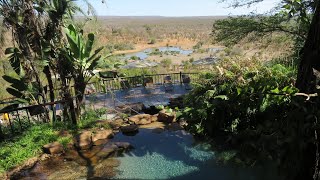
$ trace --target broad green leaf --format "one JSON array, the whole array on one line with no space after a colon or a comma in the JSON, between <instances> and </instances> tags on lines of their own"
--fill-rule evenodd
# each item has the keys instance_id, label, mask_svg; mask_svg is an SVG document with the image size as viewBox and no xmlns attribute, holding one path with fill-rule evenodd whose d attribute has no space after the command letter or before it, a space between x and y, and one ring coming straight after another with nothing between
<instances>
[{"instance_id":1,"label":"broad green leaf","mask_svg":"<svg viewBox=\"0 0 320 180\"><path fill-rule=\"evenodd\" d=\"M220 96L215 96L214 99L228 100L228 97L225 95L218 95Z\"/></svg>"},{"instance_id":2,"label":"broad green leaf","mask_svg":"<svg viewBox=\"0 0 320 180\"><path fill-rule=\"evenodd\" d=\"M23 71L21 66L21 62L20 60L22 56L21 51L20 53L19 49L15 48L7 48L5 52L6 55L10 55L9 58L10 63L15 72L19 75L23 75Z\"/></svg>"},{"instance_id":3,"label":"broad green leaf","mask_svg":"<svg viewBox=\"0 0 320 180\"><path fill-rule=\"evenodd\" d=\"M20 80L10 76L5 75L1 77L3 78L3 79L12 84L17 84L22 82Z\"/></svg>"},{"instance_id":4,"label":"broad green leaf","mask_svg":"<svg viewBox=\"0 0 320 180\"><path fill-rule=\"evenodd\" d=\"M5 50L5 54L8 55L15 53L15 48L8 48Z\"/></svg>"},{"instance_id":5,"label":"broad green leaf","mask_svg":"<svg viewBox=\"0 0 320 180\"><path fill-rule=\"evenodd\" d=\"M216 91L217 90L207 90L205 94L205 95L207 98L211 98L215 95Z\"/></svg>"},{"instance_id":6,"label":"broad green leaf","mask_svg":"<svg viewBox=\"0 0 320 180\"><path fill-rule=\"evenodd\" d=\"M86 69L90 71L94 70L94 69L98 64L101 57L102 56L99 56L91 62L89 67Z\"/></svg>"},{"instance_id":7,"label":"broad green leaf","mask_svg":"<svg viewBox=\"0 0 320 180\"><path fill-rule=\"evenodd\" d=\"M10 110L17 108L18 108L19 104L18 103L14 103L14 104L9 105L1 109L1 111L5 111Z\"/></svg>"},{"instance_id":8,"label":"broad green leaf","mask_svg":"<svg viewBox=\"0 0 320 180\"><path fill-rule=\"evenodd\" d=\"M278 88L277 86L277 88L270 91L273 93L279 94L278 93L280 92Z\"/></svg>"},{"instance_id":9,"label":"broad green leaf","mask_svg":"<svg viewBox=\"0 0 320 180\"><path fill-rule=\"evenodd\" d=\"M95 49L95 53L91 56L90 55L89 59L86 61L89 62L96 58L97 55L102 51L104 47L102 47L98 48L96 51Z\"/></svg>"},{"instance_id":10,"label":"broad green leaf","mask_svg":"<svg viewBox=\"0 0 320 180\"><path fill-rule=\"evenodd\" d=\"M15 97L20 98L24 97L23 96L23 94L19 91L15 89L11 88L8 88L6 89L8 93Z\"/></svg>"},{"instance_id":11,"label":"broad green leaf","mask_svg":"<svg viewBox=\"0 0 320 180\"><path fill-rule=\"evenodd\" d=\"M89 33L91 34L88 34L88 38L85 49L85 54L84 52L85 57L89 57L92 50L93 45L95 38L94 34L93 33Z\"/></svg>"},{"instance_id":12,"label":"broad green leaf","mask_svg":"<svg viewBox=\"0 0 320 180\"><path fill-rule=\"evenodd\" d=\"M242 89L238 87L237 88L237 95L240 95L242 91Z\"/></svg>"}]
</instances>

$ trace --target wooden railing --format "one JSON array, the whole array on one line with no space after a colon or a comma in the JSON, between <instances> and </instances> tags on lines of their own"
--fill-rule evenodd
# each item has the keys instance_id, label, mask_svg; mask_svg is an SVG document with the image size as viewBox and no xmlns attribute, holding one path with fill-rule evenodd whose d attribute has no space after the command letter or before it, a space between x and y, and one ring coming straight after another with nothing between
<instances>
[{"instance_id":1,"label":"wooden railing","mask_svg":"<svg viewBox=\"0 0 320 180\"><path fill-rule=\"evenodd\" d=\"M49 116L49 109L53 107L55 105L62 105L66 103L66 101L59 101L47 103L35 105L16 107L7 108L0 110L1 119L0 128L0 141L5 138L13 136L15 134L23 132L26 128L33 125L33 124L40 123L49 123L45 120L49 118L43 118L43 116ZM56 119L56 112L54 108L53 113L54 119Z\"/></svg>"},{"instance_id":2,"label":"wooden railing","mask_svg":"<svg viewBox=\"0 0 320 180\"><path fill-rule=\"evenodd\" d=\"M162 85L166 83L167 83L166 78L169 77L172 84L183 84L185 79L185 77L189 77L191 81L191 82L196 79L197 79L198 75L198 73L185 73L179 72L181 73L171 73L161 74L147 75L130 77L126 77L108 78L103 78L101 79L102 83L106 89L111 90L119 90L132 88L145 86L149 83L150 84L151 83L155 85ZM96 88L99 89L99 87Z\"/></svg>"},{"instance_id":3,"label":"wooden railing","mask_svg":"<svg viewBox=\"0 0 320 180\"><path fill-rule=\"evenodd\" d=\"M15 99L13 98L8 98L0 101L0 114L2 123L0 123L0 142L3 137L10 136L23 131L27 127L33 124L38 123L48 123L40 116L45 116L49 114L49 109L55 106L60 106L66 103L66 101L58 100L54 102L45 103L37 105L20 105L15 107L3 109L3 108L11 103L9 102ZM173 84L180 84L189 83L199 78L197 73L181 73L172 73L160 74L148 75L129 77L107 78L103 78L99 81L88 84L95 87L95 93L104 93L106 89L111 91L147 86L148 84L159 85L163 85L169 82ZM59 90L55 88L56 96L57 95ZM56 119L55 112L56 114L55 108L54 110L53 115ZM74 98L75 96L74 91L71 91ZM55 98L60 99L62 97L57 96ZM70 87L73 89L73 86Z\"/></svg>"}]
</instances>

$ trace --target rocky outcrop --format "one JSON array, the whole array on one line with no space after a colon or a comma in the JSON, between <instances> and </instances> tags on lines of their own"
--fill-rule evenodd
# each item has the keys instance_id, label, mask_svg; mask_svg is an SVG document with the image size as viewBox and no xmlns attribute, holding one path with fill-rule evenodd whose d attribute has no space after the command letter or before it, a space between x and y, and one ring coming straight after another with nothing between
<instances>
[{"instance_id":1,"label":"rocky outcrop","mask_svg":"<svg viewBox=\"0 0 320 180\"><path fill-rule=\"evenodd\" d=\"M75 136L74 140L74 144L77 148L82 150L87 149L88 149L93 145L92 138L92 132L90 131L85 131Z\"/></svg>"},{"instance_id":2,"label":"rocky outcrop","mask_svg":"<svg viewBox=\"0 0 320 180\"><path fill-rule=\"evenodd\" d=\"M158 114L154 115L144 114L138 114L140 115L136 115L129 118L129 121L135 123L133 124L142 125L146 125L151 123L154 122L158 121Z\"/></svg>"},{"instance_id":3,"label":"rocky outcrop","mask_svg":"<svg viewBox=\"0 0 320 180\"><path fill-rule=\"evenodd\" d=\"M127 133L134 133L138 132L138 128L139 129L138 125L133 124L131 125L123 126L120 128L121 132L126 134Z\"/></svg>"},{"instance_id":4,"label":"rocky outcrop","mask_svg":"<svg viewBox=\"0 0 320 180\"><path fill-rule=\"evenodd\" d=\"M20 179L24 177L22 173L23 172L28 169L30 169L34 167L37 163L39 161L38 157L34 157L34 158L29 159L26 161L21 165L11 170L11 171L4 174L0 176L2 180L3 179L5 180L14 179Z\"/></svg>"},{"instance_id":5,"label":"rocky outcrop","mask_svg":"<svg viewBox=\"0 0 320 180\"><path fill-rule=\"evenodd\" d=\"M134 123L138 125L143 125L150 124L152 122L151 119L151 115L147 114L138 114L140 115L136 115L129 118L129 121Z\"/></svg>"},{"instance_id":6,"label":"rocky outcrop","mask_svg":"<svg viewBox=\"0 0 320 180\"><path fill-rule=\"evenodd\" d=\"M176 114L173 112L169 113L164 110L160 111L157 118L158 118L158 121L166 123L171 123L176 122Z\"/></svg>"},{"instance_id":7,"label":"rocky outcrop","mask_svg":"<svg viewBox=\"0 0 320 180\"><path fill-rule=\"evenodd\" d=\"M118 146L117 146L114 144L108 144L104 146L96 155L97 156L101 159L106 158L117 150L118 150Z\"/></svg>"},{"instance_id":8,"label":"rocky outcrop","mask_svg":"<svg viewBox=\"0 0 320 180\"><path fill-rule=\"evenodd\" d=\"M106 143L108 139L113 138L114 135L112 130L100 130L102 131L98 131L92 134L92 141L94 145L99 145L104 144Z\"/></svg>"},{"instance_id":9,"label":"rocky outcrop","mask_svg":"<svg viewBox=\"0 0 320 180\"><path fill-rule=\"evenodd\" d=\"M132 148L131 144L127 142L113 142L114 146L115 145L120 149L128 149Z\"/></svg>"},{"instance_id":10,"label":"rocky outcrop","mask_svg":"<svg viewBox=\"0 0 320 180\"><path fill-rule=\"evenodd\" d=\"M74 141L74 146L81 150L85 150L90 148L94 145L99 145L104 144L106 143L108 139L112 138L114 135L112 130L98 130L100 131L95 131L94 133L90 131L85 131L75 136Z\"/></svg>"},{"instance_id":11,"label":"rocky outcrop","mask_svg":"<svg viewBox=\"0 0 320 180\"><path fill-rule=\"evenodd\" d=\"M123 125L125 121L122 119L117 119L115 120L107 120L108 124L110 125L112 129L116 129L117 130L118 129Z\"/></svg>"},{"instance_id":12,"label":"rocky outcrop","mask_svg":"<svg viewBox=\"0 0 320 180\"><path fill-rule=\"evenodd\" d=\"M157 122L158 120L158 114L156 114L150 117L152 118L150 119L152 123L153 122Z\"/></svg>"},{"instance_id":13,"label":"rocky outcrop","mask_svg":"<svg viewBox=\"0 0 320 180\"><path fill-rule=\"evenodd\" d=\"M68 161L74 161L81 165L85 166L89 161L91 165L95 165L99 164L100 161L105 159L111 156L116 155L125 151L132 148L131 144L126 142L106 142L108 143L97 146L93 146L92 148L86 150L82 150L70 149L64 154L63 158Z\"/></svg>"},{"instance_id":14,"label":"rocky outcrop","mask_svg":"<svg viewBox=\"0 0 320 180\"><path fill-rule=\"evenodd\" d=\"M140 127L138 128L150 129L154 129L158 128L165 129L166 126L167 125L162 122L153 122L153 123L145 125L138 126Z\"/></svg>"},{"instance_id":15,"label":"rocky outcrop","mask_svg":"<svg viewBox=\"0 0 320 180\"><path fill-rule=\"evenodd\" d=\"M57 154L61 154L64 150L63 145L58 142L52 142L54 143L50 143L43 146L43 151L44 153L53 155Z\"/></svg>"}]
</instances>

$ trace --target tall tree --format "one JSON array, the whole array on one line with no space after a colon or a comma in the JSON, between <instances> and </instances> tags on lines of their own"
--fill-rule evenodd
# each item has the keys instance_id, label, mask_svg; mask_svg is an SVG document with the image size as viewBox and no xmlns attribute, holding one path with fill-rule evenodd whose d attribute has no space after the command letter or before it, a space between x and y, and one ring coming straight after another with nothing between
<instances>
[{"instance_id":1,"label":"tall tree","mask_svg":"<svg viewBox=\"0 0 320 180\"><path fill-rule=\"evenodd\" d=\"M282 0L280 4L271 15L258 15L230 18L226 20L222 20L217 22L214 27L213 32L217 37L217 40L226 42L228 44L232 44L245 37L250 33L254 33L259 36L263 36L269 33L280 31L293 36L297 41L297 50L301 56L300 58L297 77L296 86L301 92L311 93L315 91L315 77L312 69L320 70L320 61L318 60L320 57L319 51L320 39L319 31L320 25L320 9L319 0ZM233 7L245 6L249 6L255 3L261 2L265 0L236 0L231 2ZM296 23L292 23L293 20ZM228 1L230 0L223 0Z\"/></svg>"},{"instance_id":2,"label":"tall tree","mask_svg":"<svg viewBox=\"0 0 320 180\"><path fill-rule=\"evenodd\" d=\"M22 53L19 61L22 65L26 72L27 77L26 78L29 82L36 81L39 89L39 94L45 99L45 94L42 82L40 80L40 73L39 69L43 68L43 71L46 76L48 84L50 97L50 101L55 101L54 88L52 77L52 72L63 72L58 68L65 68L58 65L58 48L64 45L62 29L63 25L73 20L73 15L78 12L85 14L74 2L74 0L33 0L35 1L27 0L0 0L0 15L3 16L3 25L12 32L14 39L13 44L19 48ZM94 14L94 9L87 0L83 0L87 5L88 9L87 14L91 15Z\"/></svg>"},{"instance_id":3,"label":"tall tree","mask_svg":"<svg viewBox=\"0 0 320 180\"><path fill-rule=\"evenodd\" d=\"M300 55L299 60L296 86L301 92L312 93L316 92L316 75L319 80L320 62L320 0L282 0L280 8L275 13L275 15L268 16L264 16L264 18L268 18L276 16L287 17L287 22L294 22L298 27L298 31L290 31L293 32L303 32L303 38L297 38L299 35L294 35L302 46L298 46L298 50ZM304 127L298 124L296 129L291 132L298 138L302 138L301 131L310 131L314 138L309 138L313 140L303 145L301 142L296 144L292 143L291 144L293 148L299 148L298 157L290 157L290 155L283 157L284 161L288 164L291 162L290 158L300 158L299 164L289 165L289 169L295 169L295 173L288 172L294 176L290 179L312 179L316 180L320 179L320 155L318 134L319 134L318 122L319 114L318 106L319 98L314 102L303 107L306 112L314 111L315 114L309 113L308 115L313 117L311 118L307 117L299 119L303 124ZM228 19L229 22L233 20L241 24L240 28L232 26L240 32L263 32L263 30L269 27L282 26L286 28L288 27L285 21L281 22L284 24L270 24L266 27L264 21L260 21L254 18L249 21L247 17L242 19L232 20ZM257 2L261 2L264 0L235 0L233 5L236 7L246 5L250 5ZM229 40L226 32L221 31L217 33L225 40ZM223 21L215 27L228 27L228 22ZM307 123L314 124L315 127L305 127ZM240 39L244 36L233 35L231 37ZM245 26L243 22L250 22L250 25L256 25L254 26ZM259 27L257 28L250 28L251 27ZM290 122L293 124L296 122ZM235 30L231 31L234 33ZM298 166L299 168L293 166Z\"/></svg>"},{"instance_id":4,"label":"tall tree","mask_svg":"<svg viewBox=\"0 0 320 180\"><path fill-rule=\"evenodd\" d=\"M76 94L77 105L76 110L76 115L78 120L81 113L81 108L83 104L83 100L86 86L94 75L92 72L97 65L101 57L100 53L104 47L101 47L93 51L93 46L95 41L95 37L93 33L89 33L86 39L83 35L81 30L77 29L74 25L70 25L65 29L68 43L66 47L61 48L61 51L66 61L61 62L63 66L71 67L73 68L67 68L67 74L70 74L74 81L74 87Z\"/></svg>"},{"instance_id":5,"label":"tall tree","mask_svg":"<svg viewBox=\"0 0 320 180\"><path fill-rule=\"evenodd\" d=\"M297 81L296 86L303 92L307 92L309 93L314 92L316 84L316 78L314 74L314 70L313 69L320 71L320 4L318 1L315 9L312 21L310 27L307 39L302 50L302 55L298 71Z\"/></svg>"}]
</instances>

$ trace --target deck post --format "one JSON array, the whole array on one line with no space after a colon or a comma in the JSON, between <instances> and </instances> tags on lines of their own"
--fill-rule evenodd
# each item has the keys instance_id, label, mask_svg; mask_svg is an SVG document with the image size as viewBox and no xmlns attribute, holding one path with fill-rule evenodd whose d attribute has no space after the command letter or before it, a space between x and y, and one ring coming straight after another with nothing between
<instances>
[{"instance_id":1,"label":"deck post","mask_svg":"<svg viewBox=\"0 0 320 180\"><path fill-rule=\"evenodd\" d=\"M23 130L23 129L21 121L20 116L18 111L16 111L18 119L18 124L19 122L21 133Z\"/></svg>"},{"instance_id":2,"label":"deck post","mask_svg":"<svg viewBox=\"0 0 320 180\"><path fill-rule=\"evenodd\" d=\"M10 118L10 114L8 112L8 118L11 130L13 136L14 132L13 125Z\"/></svg>"},{"instance_id":3,"label":"deck post","mask_svg":"<svg viewBox=\"0 0 320 180\"><path fill-rule=\"evenodd\" d=\"M180 70L180 85L182 85L182 72Z\"/></svg>"}]
</instances>

